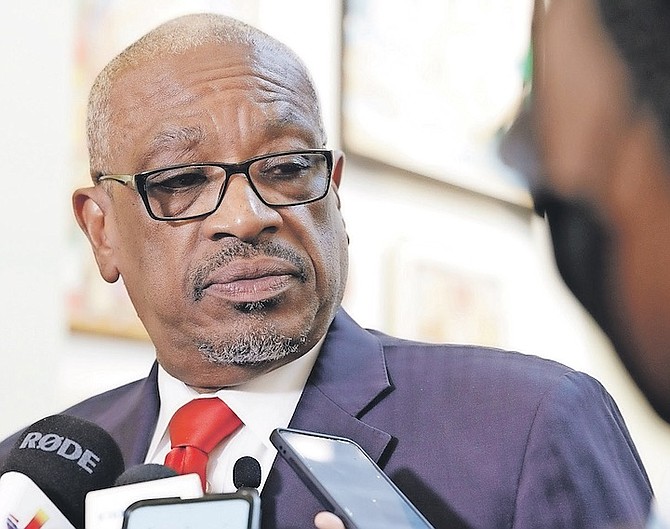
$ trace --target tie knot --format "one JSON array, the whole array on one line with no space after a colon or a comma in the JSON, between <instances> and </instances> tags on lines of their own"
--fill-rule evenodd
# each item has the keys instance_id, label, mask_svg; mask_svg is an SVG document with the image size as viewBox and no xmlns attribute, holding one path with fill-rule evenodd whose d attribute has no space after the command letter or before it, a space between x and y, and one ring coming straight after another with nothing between
<instances>
[{"instance_id":1,"label":"tie knot","mask_svg":"<svg viewBox=\"0 0 670 529\"><path fill-rule=\"evenodd\" d=\"M218 397L212 398L202 398L193 400L178 409L170 421L169 430L172 448L178 447L191 446L207 454L224 439L234 432L242 423L232 410Z\"/></svg>"}]
</instances>

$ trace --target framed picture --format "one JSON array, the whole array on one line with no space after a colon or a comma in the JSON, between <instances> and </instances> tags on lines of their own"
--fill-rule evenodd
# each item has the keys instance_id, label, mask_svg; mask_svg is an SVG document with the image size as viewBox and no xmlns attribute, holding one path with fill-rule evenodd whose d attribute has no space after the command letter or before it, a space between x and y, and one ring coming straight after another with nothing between
<instances>
[{"instance_id":1,"label":"framed picture","mask_svg":"<svg viewBox=\"0 0 670 529\"><path fill-rule=\"evenodd\" d=\"M501 134L511 122L520 102L525 82L530 76L529 47L532 0L397 0L390 9L387 0L345 0L343 18L342 97L342 142L348 153L356 154L437 179L462 188L520 205L531 206L528 194L516 174L498 160L497 145Z\"/></svg>"},{"instance_id":2,"label":"framed picture","mask_svg":"<svg viewBox=\"0 0 670 529\"><path fill-rule=\"evenodd\" d=\"M467 266L456 258L440 255L427 246L412 244L399 244L390 256L387 274L386 326L392 334L412 339L438 343L469 343L499 347L506 343L508 323L505 311L504 280L499 274L482 266Z\"/></svg>"}]
</instances>

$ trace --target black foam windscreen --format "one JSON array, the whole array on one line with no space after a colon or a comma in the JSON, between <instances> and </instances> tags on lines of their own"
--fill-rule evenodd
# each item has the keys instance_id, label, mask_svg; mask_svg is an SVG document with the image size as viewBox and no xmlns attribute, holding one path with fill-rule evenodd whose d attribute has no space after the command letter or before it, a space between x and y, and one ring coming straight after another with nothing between
<instances>
[{"instance_id":1,"label":"black foam windscreen","mask_svg":"<svg viewBox=\"0 0 670 529\"><path fill-rule=\"evenodd\" d=\"M118 477L115 483L115 486L120 486L151 481L177 476L178 474L175 470L164 465L151 463L132 466L129 468Z\"/></svg>"},{"instance_id":2,"label":"black foam windscreen","mask_svg":"<svg viewBox=\"0 0 670 529\"><path fill-rule=\"evenodd\" d=\"M233 483L236 488L259 488L261 481L261 470L260 463L254 458L250 456L243 456L236 461L233 468Z\"/></svg>"},{"instance_id":3,"label":"black foam windscreen","mask_svg":"<svg viewBox=\"0 0 670 529\"><path fill-rule=\"evenodd\" d=\"M13 471L20 473L30 478L76 528L84 528L84 504L86 494L90 491L111 487L118 476L123 472L124 464L120 449L110 434L100 427L86 420L66 415L53 415L37 421L23 431L7 457L2 473Z\"/></svg>"}]
</instances>

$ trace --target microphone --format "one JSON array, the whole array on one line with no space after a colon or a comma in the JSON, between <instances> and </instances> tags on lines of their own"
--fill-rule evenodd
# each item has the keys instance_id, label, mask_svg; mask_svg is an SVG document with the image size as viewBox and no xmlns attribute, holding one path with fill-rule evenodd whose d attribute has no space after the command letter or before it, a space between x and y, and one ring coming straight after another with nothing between
<instances>
[{"instance_id":1,"label":"microphone","mask_svg":"<svg viewBox=\"0 0 670 529\"><path fill-rule=\"evenodd\" d=\"M261 467L259 462L253 456L243 456L236 461L233 468L233 483L237 490L235 494L242 498L245 498L250 507L250 513L248 529L257 529L260 527L261 513L261 504L260 495L257 489L261 483Z\"/></svg>"},{"instance_id":2,"label":"microphone","mask_svg":"<svg viewBox=\"0 0 670 529\"><path fill-rule=\"evenodd\" d=\"M134 528L165 527L196 527L200 529L217 528L224 522L225 527L233 529L260 529L260 496L255 487L260 485L260 464L253 457L243 457L235 463L233 471L233 482L238 491L229 493L202 494L200 477L195 474L160 479L146 482L145 477L168 475L173 471L159 465L142 465L127 470L116 482L120 483L137 479L139 483L115 487L104 491L93 491L87 496L86 521L86 529L120 529L125 526ZM194 485L199 488L200 495L157 494L155 487L160 484L166 484L171 480L192 478ZM107 500L106 510L98 507L89 508L89 499L97 497ZM135 494L126 494L114 504L110 499L114 493L123 490L130 492L134 489ZM175 492L170 489L164 489L168 492Z\"/></svg>"},{"instance_id":3,"label":"microphone","mask_svg":"<svg viewBox=\"0 0 670 529\"><path fill-rule=\"evenodd\" d=\"M115 482L114 486L120 486L146 482L160 479L178 476L179 474L173 469L164 465L158 464L150 463L148 464L142 464L133 466L129 468L120 475Z\"/></svg>"},{"instance_id":4,"label":"microphone","mask_svg":"<svg viewBox=\"0 0 670 529\"><path fill-rule=\"evenodd\" d=\"M109 433L89 421L66 415L53 415L37 421L23 431L6 459L0 479L0 519L16 520L17 527L23 527L37 516L34 527L40 527L45 521L41 518L40 511L47 516L60 512L74 528L84 529L84 498L89 491L110 486L123 470L124 464L120 449ZM20 488L21 492L11 493L14 487ZM22 519L16 513L21 513Z\"/></svg>"},{"instance_id":5,"label":"microphone","mask_svg":"<svg viewBox=\"0 0 670 529\"><path fill-rule=\"evenodd\" d=\"M261 469L260 464L254 457L248 456L243 456L236 461L233 468L233 484L237 489L244 488L253 488L257 489L260 485L261 481Z\"/></svg>"},{"instance_id":6,"label":"microphone","mask_svg":"<svg viewBox=\"0 0 670 529\"><path fill-rule=\"evenodd\" d=\"M101 490L90 491L86 496L85 503L85 529L121 529L123 524L124 512L132 504L140 500L168 498L187 499L201 498L203 494L200 478L197 474L178 475L174 470L166 466L158 464L143 464L130 467L122 474L118 478L112 487Z\"/></svg>"},{"instance_id":7,"label":"microphone","mask_svg":"<svg viewBox=\"0 0 670 529\"><path fill-rule=\"evenodd\" d=\"M5 520L8 529L33 528L38 528L44 525L60 529L76 529L56 506L32 480L23 474L16 472L8 472L0 476L0 520Z\"/></svg>"}]
</instances>

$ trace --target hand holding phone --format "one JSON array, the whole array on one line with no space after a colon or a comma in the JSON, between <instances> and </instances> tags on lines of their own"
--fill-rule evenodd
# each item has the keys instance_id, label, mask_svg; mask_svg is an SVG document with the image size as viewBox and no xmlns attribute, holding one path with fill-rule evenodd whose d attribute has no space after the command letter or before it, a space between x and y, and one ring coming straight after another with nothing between
<instances>
[{"instance_id":1,"label":"hand holding phone","mask_svg":"<svg viewBox=\"0 0 670 529\"><path fill-rule=\"evenodd\" d=\"M315 495L330 509L342 519L348 529L432 529L431 525L358 444L350 439L291 429L275 429L271 435L271 441L278 451Z\"/></svg>"}]
</instances>

